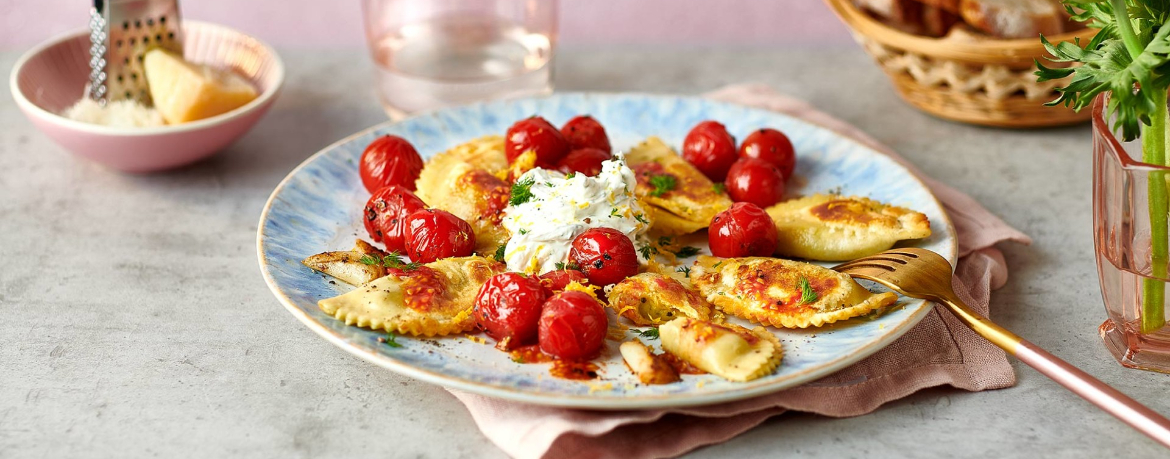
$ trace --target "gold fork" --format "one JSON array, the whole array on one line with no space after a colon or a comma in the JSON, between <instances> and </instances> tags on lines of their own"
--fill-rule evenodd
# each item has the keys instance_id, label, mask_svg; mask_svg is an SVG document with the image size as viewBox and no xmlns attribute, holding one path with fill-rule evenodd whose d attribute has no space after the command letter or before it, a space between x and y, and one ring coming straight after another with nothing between
<instances>
[{"instance_id":1,"label":"gold fork","mask_svg":"<svg viewBox=\"0 0 1170 459\"><path fill-rule=\"evenodd\" d=\"M917 248L894 249L839 265L833 269L857 278L872 280L906 296L928 300L942 305L978 334L1048 377L1166 447L1170 447L1170 420L1081 370L996 324L974 311L956 296L952 288L952 268L948 261L934 252Z\"/></svg>"}]
</instances>

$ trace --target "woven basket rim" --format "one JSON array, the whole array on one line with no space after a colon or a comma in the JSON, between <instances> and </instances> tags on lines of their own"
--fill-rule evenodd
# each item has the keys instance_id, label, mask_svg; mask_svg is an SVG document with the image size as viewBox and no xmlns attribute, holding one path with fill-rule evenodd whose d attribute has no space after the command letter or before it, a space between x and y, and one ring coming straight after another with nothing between
<instances>
[{"instance_id":1,"label":"woven basket rim","mask_svg":"<svg viewBox=\"0 0 1170 459\"><path fill-rule=\"evenodd\" d=\"M1034 59L1045 56L1047 52L1038 38L1010 39L990 39L971 42L966 42L916 35L895 29L884 24L857 8L851 0L824 0L841 20L854 32L882 45L927 56L970 63L989 64L1018 65L1031 64ZM1078 39L1089 40L1097 33L1096 29L1084 29L1047 37L1053 43Z\"/></svg>"}]
</instances>

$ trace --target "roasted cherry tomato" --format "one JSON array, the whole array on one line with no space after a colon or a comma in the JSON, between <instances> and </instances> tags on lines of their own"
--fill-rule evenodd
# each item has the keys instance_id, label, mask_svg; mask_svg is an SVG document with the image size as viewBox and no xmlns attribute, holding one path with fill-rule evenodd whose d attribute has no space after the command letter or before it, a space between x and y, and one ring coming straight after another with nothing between
<instances>
[{"instance_id":1,"label":"roasted cherry tomato","mask_svg":"<svg viewBox=\"0 0 1170 459\"><path fill-rule=\"evenodd\" d=\"M785 190L785 179L779 168L768 162L757 159L744 157L734 163L728 173L725 184L727 193L732 200L738 202L750 202L762 208L768 207L783 199Z\"/></svg>"},{"instance_id":2,"label":"roasted cherry tomato","mask_svg":"<svg viewBox=\"0 0 1170 459\"><path fill-rule=\"evenodd\" d=\"M369 145L362 154L360 161L360 176L364 186L369 192L373 193L386 186L393 185L399 185L411 191L416 189L415 183L424 165L422 158L411 144L403 138L391 135L387 135L378 138Z\"/></svg>"},{"instance_id":3,"label":"roasted cherry tomato","mask_svg":"<svg viewBox=\"0 0 1170 459\"><path fill-rule=\"evenodd\" d=\"M777 248L777 231L773 221L763 209L751 203L741 202L734 204L731 208L718 214L713 218L709 228L709 244L713 255L725 258L755 256L771 256Z\"/></svg>"},{"instance_id":4,"label":"roasted cherry tomato","mask_svg":"<svg viewBox=\"0 0 1170 459\"><path fill-rule=\"evenodd\" d=\"M723 125L717 122L709 120L697 124L684 139L682 157L693 165L714 182L722 182L725 178L728 171L737 158L735 138L731 136Z\"/></svg>"},{"instance_id":5,"label":"roasted cherry tomato","mask_svg":"<svg viewBox=\"0 0 1170 459\"><path fill-rule=\"evenodd\" d=\"M597 176L602 168L602 162L612 158L612 154L606 151L595 148L581 148L572 151L557 164L557 169L564 173L580 173L589 176Z\"/></svg>"},{"instance_id":6,"label":"roasted cherry tomato","mask_svg":"<svg viewBox=\"0 0 1170 459\"><path fill-rule=\"evenodd\" d=\"M389 251L403 251L405 247L405 219L414 212L426 208L425 203L412 192L398 185L392 185L383 188L374 193L366 203L363 221L365 228L372 239L377 242L383 242Z\"/></svg>"},{"instance_id":7,"label":"roasted cherry tomato","mask_svg":"<svg viewBox=\"0 0 1170 459\"><path fill-rule=\"evenodd\" d=\"M565 287L571 282L576 282L583 285L588 285L589 281L585 274L580 271L573 269L565 269L551 271L541 274L538 278L546 293L550 297L555 294L564 291Z\"/></svg>"},{"instance_id":8,"label":"roasted cherry tomato","mask_svg":"<svg viewBox=\"0 0 1170 459\"><path fill-rule=\"evenodd\" d=\"M535 151L537 158L536 165L540 167L551 168L569 153L570 148L568 142L560 131L543 118L534 116L514 123L507 131L505 141L505 151L507 160L510 165L518 157L528 151Z\"/></svg>"},{"instance_id":9,"label":"roasted cherry tomato","mask_svg":"<svg viewBox=\"0 0 1170 459\"><path fill-rule=\"evenodd\" d=\"M569 255L570 260L577 263L593 285L604 287L618 282L636 274L638 270L638 259L633 243L624 233L611 228L592 228L580 234L573 240Z\"/></svg>"},{"instance_id":10,"label":"roasted cherry tomato","mask_svg":"<svg viewBox=\"0 0 1170 459\"><path fill-rule=\"evenodd\" d=\"M789 180L794 170L796 160L794 147L788 137L780 131L769 128L762 128L751 133L741 144L739 150L740 157L748 157L762 160L773 164L779 168L785 181Z\"/></svg>"},{"instance_id":11,"label":"roasted cherry tomato","mask_svg":"<svg viewBox=\"0 0 1170 459\"><path fill-rule=\"evenodd\" d=\"M597 355L603 345L608 327L608 319L601 303L588 294L578 291L566 291L553 296L545 302L540 316L538 338L540 349L545 353L561 359L572 360L588 359Z\"/></svg>"},{"instance_id":12,"label":"roasted cherry tomato","mask_svg":"<svg viewBox=\"0 0 1170 459\"><path fill-rule=\"evenodd\" d=\"M411 261L429 263L443 258L467 256L472 254L476 245L476 240L472 228L467 222L448 212L436 209L426 209L413 212L406 219L406 249Z\"/></svg>"},{"instance_id":13,"label":"roasted cherry tomato","mask_svg":"<svg viewBox=\"0 0 1170 459\"><path fill-rule=\"evenodd\" d=\"M545 290L538 279L513 272L496 274L481 287L475 299L474 314L478 326L500 343L496 346L506 350L517 346L536 342L542 307L546 299Z\"/></svg>"},{"instance_id":14,"label":"roasted cherry tomato","mask_svg":"<svg viewBox=\"0 0 1170 459\"><path fill-rule=\"evenodd\" d=\"M568 142L571 150L587 148L595 148L603 151L607 153L612 153L612 148L609 139L603 126L595 119L588 115L581 115L569 120L560 130Z\"/></svg>"}]
</instances>

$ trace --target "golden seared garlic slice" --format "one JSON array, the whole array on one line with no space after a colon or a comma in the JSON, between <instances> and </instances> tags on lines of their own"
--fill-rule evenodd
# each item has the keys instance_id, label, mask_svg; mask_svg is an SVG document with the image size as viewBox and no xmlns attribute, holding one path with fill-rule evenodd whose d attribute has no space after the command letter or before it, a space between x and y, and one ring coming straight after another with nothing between
<instances>
[{"instance_id":1,"label":"golden seared garlic slice","mask_svg":"<svg viewBox=\"0 0 1170 459\"><path fill-rule=\"evenodd\" d=\"M659 327L659 335L664 350L700 369L732 381L745 382L771 374L779 365L784 355L779 339L761 326L751 330L732 324L719 324L687 318L678 318Z\"/></svg>"},{"instance_id":2,"label":"golden seared garlic slice","mask_svg":"<svg viewBox=\"0 0 1170 459\"><path fill-rule=\"evenodd\" d=\"M822 325L859 316L895 303L898 296L891 292L871 293L847 275L812 264L767 257L723 258L699 256L695 266L691 268L691 280L705 298L725 313L751 321L777 327L800 328Z\"/></svg>"},{"instance_id":3,"label":"golden seared garlic slice","mask_svg":"<svg viewBox=\"0 0 1170 459\"><path fill-rule=\"evenodd\" d=\"M727 195L716 188L714 183L657 137L652 136L628 151L624 157L637 176L636 196L643 202L652 221L651 232L662 235L676 235L692 233L707 227L716 214L731 207L732 203Z\"/></svg>"},{"instance_id":4,"label":"golden seared garlic slice","mask_svg":"<svg viewBox=\"0 0 1170 459\"><path fill-rule=\"evenodd\" d=\"M312 269L323 273L355 286L363 285L387 274L385 266L379 262L386 255L383 251L360 239L356 239L354 250L342 252L326 252L310 256L302 260L302 264Z\"/></svg>"},{"instance_id":5,"label":"golden seared garlic slice","mask_svg":"<svg viewBox=\"0 0 1170 459\"><path fill-rule=\"evenodd\" d=\"M455 147L428 160L416 182L416 195L430 206L447 211L468 222L471 226L476 237L476 253L486 256L494 254L498 247L507 242L508 232L500 225L512 188L508 183L496 176L496 172L508 167L504 151L504 139L499 136L486 136Z\"/></svg>"},{"instance_id":6,"label":"golden seared garlic slice","mask_svg":"<svg viewBox=\"0 0 1170 459\"><path fill-rule=\"evenodd\" d=\"M803 198L791 200L769 207L766 211L772 218L777 229L778 241L776 253L783 256L826 261L844 261L871 255L889 249L898 241L924 238L931 235L929 220L924 214L911 210L886 204L866 198L817 194Z\"/></svg>"},{"instance_id":7,"label":"golden seared garlic slice","mask_svg":"<svg viewBox=\"0 0 1170 459\"><path fill-rule=\"evenodd\" d=\"M711 320L712 310L710 303L695 291L673 278L658 273L646 272L627 278L616 284L607 295L608 305L620 315L640 326L656 326L679 317L687 317L705 320Z\"/></svg>"},{"instance_id":8,"label":"golden seared garlic slice","mask_svg":"<svg viewBox=\"0 0 1170 459\"><path fill-rule=\"evenodd\" d=\"M641 383L650 385L672 383L680 380L679 374L670 364L654 353L640 341L635 339L621 344L619 350L626 364L638 378Z\"/></svg>"},{"instance_id":9,"label":"golden seared garlic slice","mask_svg":"<svg viewBox=\"0 0 1170 459\"><path fill-rule=\"evenodd\" d=\"M472 313L475 297L479 289L492 276L505 270L504 264L481 257L473 256L439 260L401 273L388 275L340 296L319 301L318 306L324 312L350 325L419 336L437 336L468 331L476 327Z\"/></svg>"}]
</instances>

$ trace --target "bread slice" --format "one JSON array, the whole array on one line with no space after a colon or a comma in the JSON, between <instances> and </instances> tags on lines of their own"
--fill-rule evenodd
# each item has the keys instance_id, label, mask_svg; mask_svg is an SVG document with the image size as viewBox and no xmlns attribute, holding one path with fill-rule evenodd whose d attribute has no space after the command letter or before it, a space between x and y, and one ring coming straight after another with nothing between
<instances>
[{"instance_id":1,"label":"bread slice","mask_svg":"<svg viewBox=\"0 0 1170 459\"><path fill-rule=\"evenodd\" d=\"M880 22L890 27L906 33L918 35L924 34L922 23L922 4L914 0L854 0L854 4L860 9L868 13Z\"/></svg>"},{"instance_id":2,"label":"bread slice","mask_svg":"<svg viewBox=\"0 0 1170 459\"><path fill-rule=\"evenodd\" d=\"M998 38L1037 38L1041 34L1050 35L1060 33L1064 30L1065 19L1061 5L1056 0L960 0L960 14L966 23L985 33Z\"/></svg>"},{"instance_id":3,"label":"bread slice","mask_svg":"<svg viewBox=\"0 0 1170 459\"><path fill-rule=\"evenodd\" d=\"M957 15L960 11L960 0L915 0L925 5L941 9L953 13Z\"/></svg>"},{"instance_id":4,"label":"bread slice","mask_svg":"<svg viewBox=\"0 0 1170 459\"><path fill-rule=\"evenodd\" d=\"M957 12L948 11L944 8L928 4L922 7L922 34L933 37L942 37L948 34L952 27L961 20Z\"/></svg>"},{"instance_id":5,"label":"bread slice","mask_svg":"<svg viewBox=\"0 0 1170 459\"><path fill-rule=\"evenodd\" d=\"M867 11L873 15L897 26L904 26L917 27L921 19L922 4L914 0L854 0L855 4L861 9Z\"/></svg>"}]
</instances>

